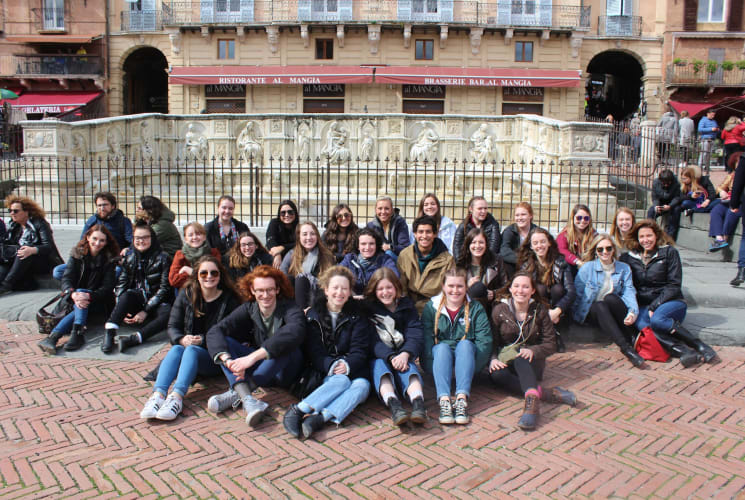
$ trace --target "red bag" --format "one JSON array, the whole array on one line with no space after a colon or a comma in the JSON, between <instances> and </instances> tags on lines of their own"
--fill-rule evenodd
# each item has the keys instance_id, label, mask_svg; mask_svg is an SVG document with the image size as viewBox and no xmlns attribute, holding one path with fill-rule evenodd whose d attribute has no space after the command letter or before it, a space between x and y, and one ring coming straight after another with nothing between
<instances>
[{"instance_id":1,"label":"red bag","mask_svg":"<svg viewBox=\"0 0 745 500\"><path fill-rule=\"evenodd\" d=\"M670 356L661 345L655 336L651 327L646 327L640 331L635 341L634 348L640 356L646 360L662 362L667 362Z\"/></svg>"}]
</instances>

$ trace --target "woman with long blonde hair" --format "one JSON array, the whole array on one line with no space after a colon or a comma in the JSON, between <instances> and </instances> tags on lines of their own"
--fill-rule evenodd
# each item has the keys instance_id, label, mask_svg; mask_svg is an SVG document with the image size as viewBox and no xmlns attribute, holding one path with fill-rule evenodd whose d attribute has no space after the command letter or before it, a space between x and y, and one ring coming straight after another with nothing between
<instances>
[{"instance_id":1,"label":"woman with long blonde hair","mask_svg":"<svg viewBox=\"0 0 745 500\"><path fill-rule=\"evenodd\" d=\"M590 209L586 205L578 204L572 208L567 224L557 237L556 240L559 252L563 255L567 263L572 267L574 274L576 274L576 270L585 263L581 258L589 247L592 240L596 233L593 227L592 217Z\"/></svg>"}]
</instances>

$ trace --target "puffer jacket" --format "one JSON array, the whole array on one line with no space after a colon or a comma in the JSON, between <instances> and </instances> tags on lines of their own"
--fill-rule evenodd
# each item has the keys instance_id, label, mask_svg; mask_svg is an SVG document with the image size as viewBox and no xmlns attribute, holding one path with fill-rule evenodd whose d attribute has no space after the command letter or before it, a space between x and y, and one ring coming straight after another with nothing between
<instances>
[{"instance_id":1,"label":"puffer jacket","mask_svg":"<svg viewBox=\"0 0 745 500\"><path fill-rule=\"evenodd\" d=\"M121 210L115 209L110 216L105 219L101 219L97 214L90 216L86 222L81 233L81 240L93 225L100 224L104 225L113 235L121 249L131 246L133 235L133 230L131 220L125 216Z\"/></svg>"},{"instance_id":2,"label":"puffer jacket","mask_svg":"<svg viewBox=\"0 0 745 500\"><path fill-rule=\"evenodd\" d=\"M487 365L492 349L492 334L488 316L484 309L478 301L469 301L469 330L465 330L465 306L461 307L456 316L455 321L451 321L448 312L442 309L438 321L437 327L435 330L435 319L436 313L441 303L445 299L442 293L428 301L422 315L422 324L424 336L424 348L420 360L422 366L428 373L432 373L433 358L432 349L436 343L445 343L454 349L459 341L464 339L472 341L476 348L475 371L480 371Z\"/></svg>"},{"instance_id":3,"label":"puffer jacket","mask_svg":"<svg viewBox=\"0 0 745 500\"><path fill-rule=\"evenodd\" d=\"M481 227L487 238L487 245L494 255L500 254L502 237L499 223L494 218L489 212ZM453 255L457 261L462 251L462 247L468 232L476 227L470 216L464 227L464 223L459 224L455 234L453 245Z\"/></svg>"},{"instance_id":4,"label":"puffer jacket","mask_svg":"<svg viewBox=\"0 0 745 500\"><path fill-rule=\"evenodd\" d=\"M351 379L362 377L367 377L369 371L368 360L370 352L370 331L374 328L366 317L362 315L358 307L353 300L347 301L338 318L336 328L332 328L331 316L327 308L325 295L307 312L308 327L305 345L306 355L314 368L325 375L329 375L333 366L338 360L347 364L349 372L347 376Z\"/></svg>"},{"instance_id":5,"label":"puffer jacket","mask_svg":"<svg viewBox=\"0 0 745 500\"><path fill-rule=\"evenodd\" d=\"M637 300L640 307L647 307L651 312L668 301L684 299L682 292L682 265L678 251L672 246L666 245L658 248L651 260L645 265L640 255L631 251L621 256L620 260L630 266L637 295Z\"/></svg>"},{"instance_id":6,"label":"puffer jacket","mask_svg":"<svg viewBox=\"0 0 745 500\"><path fill-rule=\"evenodd\" d=\"M53 267L63 263L63 259L60 255L53 238L53 232L50 225L45 219L38 217L32 217L28 219L27 224L31 234L31 240L28 246L32 246L38 249L38 255L42 261L46 260L47 270L51 270ZM24 229L21 225L13 221L11 221L3 239L3 244L18 245Z\"/></svg>"},{"instance_id":7,"label":"puffer jacket","mask_svg":"<svg viewBox=\"0 0 745 500\"><path fill-rule=\"evenodd\" d=\"M163 303L170 303L172 296L172 289L168 281L168 275L170 267L170 257L162 250L154 239L153 244L146 252L142 253L133 248L127 253L121 265L122 271L118 279L114 294L118 297L127 290L136 288L139 282L144 282L145 286L143 290L147 302L144 309L148 314Z\"/></svg>"},{"instance_id":8,"label":"puffer jacket","mask_svg":"<svg viewBox=\"0 0 745 500\"><path fill-rule=\"evenodd\" d=\"M180 234L174 223L175 219L175 215L169 208L164 208L160 218L156 221L152 222L151 226L157 237L162 250L172 259L177 251L182 248L182 242Z\"/></svg>"},{"instance_id":9,"label":"puffer jacket","mask_svg":"<svg viewBox=\"0 0 745 500\"><path fill-rule=\"evenodd\" d=\"M404 249L410 245L409 232L408 226L404 218L399 215L399 209L395 209L389 225L390 231L390 236L384 233L383 226L377 217L369 222L366 227L377 231L383 238L384 243L391 245L391 249L397 256Z\"/></svg>"},{"instance_id":10,"label":"puffer jacket","mask_svg":"<svg viewBox=\"0 0 745 500\"><path fill-rule=\"evenodd\" d=\"M555 331L546 307L539 302L532 300L529 306L523 330L524 347L528 348L533 351L534 359L541 361L545 359L556 351ZM493 348L492 359L496 358L503 347L516 343L520 335L520 327L517 322L513 304L511 298L504 298L494 308L492 312L493 336Z\"/></svg>"},{"instance_id":11,"label":"puffer jacket","mask_svg":"<svg viewBox=\"0 0 745 500\"><path fill-rule=\"evenodd\" d=\"M383 267L389 268L399 277L399 271L393 258L386 253L381 252L376 255L367 269L363 268L359 261L359 254L355 253L350 253L345 256L340 265L352 271L355 277L355 283L354 290L355 294L360 295L364 292L364 289L375 271Z\"/></svg>"},{"instance_id":12,"label":"puffer jacket","mask_svg":"<svg viewBox=\"0 0 745 500\"><path fill-rule=\"evenodd\" d=\"M403 352L408 352L410 362L414 362L422 353L423 345L423 331L420 319L413 302L407 297L401 297L393 313L377 300L370 301L368 305L369 311L369 316L378 315L392 317L395 322L395 329L403 335L403 342L399 345L388 346L380 337L374 327L371 332L371 344L376 358L389 362L391 358Z\"/></svg>"},{"instance_id":13,"label":"puffer jacket","mask_svg":"<svg viewBox=\"0 0 745 500\"><path fill-rule=\"evenodd\" d=\"M553 308L559 307L564 314L568 314L574 302L577 295L574 279L570 266L566 261L563 256L559 255L555 260L552 267L552 272L553 282L563 286L566 293L556 304L552 304ZM532 276L535 281L540 283L540 279L536 272L532 272Z\"/></svg>"},{"instance_id":14,"label":"puffer jacket","mask_svg":"<svg viewBox=\"0 0 745 500\"><path fill-rule=\"evenodd\" d=\"M189 335L205 335L211 331L211 327L207 332L194 332L194 311L191 300L188 296L190 292L184 290L177 297L171 310L168 323L167 331L171 345L177 345L184 336ZM216 299L219 303L219 307L216 319L216 323L220 321L228 315L239 306L240 302L233 293L228 290L223 290L221 296ZM207 346L204 342L201 346Z\"/></svg>"},{"instance_id":15,"label":"puffer jacket","mask_svg":"<svg viewBox=\"0 0 745 500\"><path fill-rule=\"evenodd\" d=\"M65 307L71 308L73 303L71 293L77 289L85 289L90 290L91 304L106 308L113 304L113 291L116 279L115 274L116 266L119 260L118 255L112 256L101 253L94 257L89 254L83 255L77 247L73 247L70 257L67 262L61 282L61 290L69 293L59 302Z\"/></svg>"},{"instance_id":16,"label":"puffer jacket","mask_svg":"<svg viewBox=\"0 0 745 500\"><path fill-rule=\"evenodd\" d=\"M605 277L604 269L599 259L595 259L580 268L574 282L577 294L573 309L574 320L580 323L584 322L604 283ZM638 314L639 310L631 270L629 266L623 262L616 261L614 271L610 274L613 287L612 292L621 298L630 313Z\"/></svg>"},{"instance_id":17,"label":"puffer jacket","mask_svg":"<svg viewBox=\"0 0 745 500\"><path fill-rule=\"evenodd\" d=\"M513 265L517 264L518 257L517 253L520 245L520 240L519 231L515 222L505 228L502 233L501 240L502 238L500 252L505 262ZM529 232L537 227L535 224L531 223Z\"/></svg>"}]
</instances>

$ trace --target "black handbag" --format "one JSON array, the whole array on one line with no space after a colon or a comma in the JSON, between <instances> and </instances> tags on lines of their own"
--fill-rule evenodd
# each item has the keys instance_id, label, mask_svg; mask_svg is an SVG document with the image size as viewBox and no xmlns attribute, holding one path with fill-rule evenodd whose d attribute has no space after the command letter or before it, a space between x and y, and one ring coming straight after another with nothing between
<instances>
[{"instance_id":1,"label":"black handbag","mask_svg":"<svg viewBox=\"0 0 745 500\"><path fill-rule=\"evenodd\" d=\"M324 379L324 374L315 369L312 365L307 365L297 380L289 387L289 392L299 399L303 399L313 392L317 388L321 385Z\"/></svg>"},{"instance_id":2,"label":"black handbag","mask_svg":"<svg viewBox=\"0 0 745 500\"><path fill-rule=\"evenodd\" d=\"M0 244L0 261L3 263L11 263L15 260L18 251L20 247L19 245L5 244Z\"/></svg>"},{"instance_id":3,"label":"black handbag","mask_svg":"<svg viewBox=\"0 0 745 500\"><path fill-rule=\"evenodd\" d=\"M40 334L49 335L57 324L68 314L72 311L73 307L72 303L60 305L54 308L52 312L48 312L46 308L51 305L60 300L68 295L68 292L61 292L60 294L56 295L48 302L41 307L37 312L36 319L38 326L38 330Z\"/></svg>"}]
</instances>

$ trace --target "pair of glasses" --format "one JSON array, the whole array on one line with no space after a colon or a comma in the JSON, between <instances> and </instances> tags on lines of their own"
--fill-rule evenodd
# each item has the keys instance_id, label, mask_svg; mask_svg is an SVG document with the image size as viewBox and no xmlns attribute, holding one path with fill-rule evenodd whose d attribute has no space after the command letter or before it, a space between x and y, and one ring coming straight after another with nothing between
<instances>
[{"instance_id":1,"label":"pair of glasses","mask_svg":"<svg viewBox=\"0 0 745 500\"><path fill-rule=\"evenodd\" d=\"M252 292L257 296L262 295L270 295L274 293L277 289L275 286L274 288L258 289L253 289Z\"/></svg>"},{"instance_id":2,"label":"pair of glasses","mask_svg":"<svg viewBox=\"0 0 745 500\"><path fill-rule=\"evenodd\" d=\"M140 236L138 237L134 237L134 241L138 241L142 242L143 241L147 241L151 239L151 236Z\"/></svg>"},{"instance_id":3,"label":"pair of glasses","mask_svg":"<svg viewBox=\"0 0 745 500\"><path fill-rule=\"evenodd\" d=\"M596 247L596 251L599 253L612 253L613 251L613 247L611 246L607 246L603 247Z\"/></svg>"},{"instance_id":4,"label":"pair of glasses","mask_svg":"<svg viewBox=\"0 0 745 500\"><path fill-rule=\"evenodd\" d=\"M575 221L580 222L584 221L585 222L589 222L591 218L590 216L584 216L579 215L575 216Z\"/></svg>"},{"instance_id":5,"label":"pair of glasses","mask_svg":"<svg viewBox=\"0 0 745 500\"><path fill-rule=\"evenodd\" d=\"M251 243L242 243L240 244L240 248L252 248L256 247L256 244L253 242L249 242Z\"/></svg>"},{"instance_id":6,"label":"pair of glasses","mask_svg":"<svg viewBox=\"0 0 745 500\"><path fill-rule=\"evenodd\" d=\"M7 211L11 214L16 214L20 212L22 210L18 209L10 209Z\"/></svg>"},{"instance_id":7,"label":"pair of glasses","mask_svg":"<svg viewBox=\"0 0 745 500\"><path fill-rule=\"evenodd\" d=\"M336 219L339 221L343 220L350 219L352 218L352 214L350 213L341 213L336 216Z\"/></svg>"},{"instance_id":8,"label":"pair of glasses","mask_svg":"<svg viewBox=\"0 0 745 500\"><path fill-rule=\"evenodd\" d=\"M200 270L199 273L199 277L201 278L205 278L209 275L211 277L217 277L221 276L219 270Z\"/></svg>"},{"instance_id":9,"label":"pair of glasses","mask_svg":"<svg viewBox=\"0 0 745 500\"><path fill-rule=\"evenodd\" d=\"M281 217L289 216L293 216L295 215L295 211L293 210L284 210L279 212Z\"/></svg>"}]
</instances>

